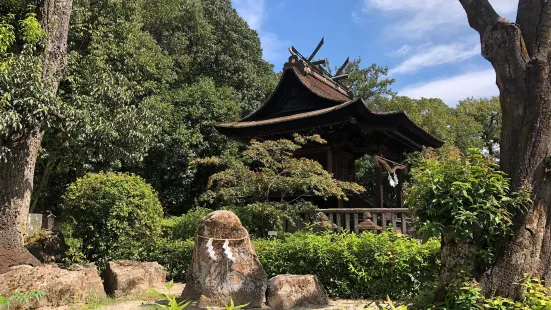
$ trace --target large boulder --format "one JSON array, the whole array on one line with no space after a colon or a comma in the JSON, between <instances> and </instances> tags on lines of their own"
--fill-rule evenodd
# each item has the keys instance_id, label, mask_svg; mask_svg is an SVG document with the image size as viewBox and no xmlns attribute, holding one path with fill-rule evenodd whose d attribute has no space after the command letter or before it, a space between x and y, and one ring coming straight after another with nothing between
<instances>
[{"instance_id":1,"label":"large boulder","mask_svg":"<svg viewBox=\"0 0 551 310\"><path fill-rule=\"evenodd\" d=\"M298 307L319 306L323 306L328 305L329 301L327 294L325 290L315 275L278 275L269 280L266 297L267 304L271 307L278 310L283 309L289 309Z\"/></svg>"},{"instance_id":2,"label":"large boulder","mask_svg":"<svg viewBox=\"0 0 551 310\"><path fill-rule=\"evenodd\" d=\"M35 267L24 265L10 268L6 273L0 274L0 295L7 295L17 290L21 292L32 290L39 290L47 293L38 302L34 301L33 308L40 307L57 307L86 301L89 297L99 298L106 297L102 281L95 266L83 266L75 270L62 269L54 265L46 265Z\"/></svg>"},{"instance_id":3,"label":"large boulder","mask_svg":"<svg viewBox=\"0 0 551 310\"><path fill-rule=\"evenodd\" d=\"M107 268L103 274L105 290L108 294L118 297L146 291L151 287L157 287L163 285L166 280L167 273L165 268L156 262L139 262L127 260L117 260L108 262Z\"/></svg>"},{"instance_id":4,"label":"large boulder","mask_svg":"<svg viewBox=\"0 0 551 310\"><path fill-rule=\"evenodd\" d=\"M267 276L258 258L250 240L247 230L243 227L238 217L230 211L215 211L206 216L201 223L193 252L192 263L188 270L185 287L181 298L198 300L198 307L215 306L222 306L229 303L231 298L237 306L249 303L249 307L261 307L264 300L267 283ZM227 239L229 250L223 249Z\"/></svg>"}]
</instances>

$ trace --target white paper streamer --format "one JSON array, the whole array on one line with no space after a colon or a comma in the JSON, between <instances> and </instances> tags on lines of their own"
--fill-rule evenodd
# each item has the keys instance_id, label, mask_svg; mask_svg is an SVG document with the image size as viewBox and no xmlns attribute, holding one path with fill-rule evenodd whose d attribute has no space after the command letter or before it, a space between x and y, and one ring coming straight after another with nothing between
<instances>
[{"instance_id":1,"label":"white paper streamer","mask_svg":"<svg viewBox=\"0 0 551 310\"><path fill-rule=\"evenodd\" d=\"M388 175L388 179L391 186L394 187L399 184L398 178L396 174L397 173L389 173Z\"/></svg>"},{"instance_id":2,"label":"white paper streamer","mask_svg":"<svg viewBox=\"0 0 551 310\"><path fill-rule=\"evenodd\" d=\"M394 187L396 186L396 183L395 183L393 178L391 174L389 172L388 177L388 179L391 186Z\"/></svg>"},{"instance_id":3,"label":"white paper streamer","mask_svg":"<svg viewBox=\"0 0 551 310\"><path fill-rule=\"evenodd\" d=\"M231 248L229 246L229 240L225 240L224 244L223 245L224 252L228 258L229 259L234 262L235 260L234 256L233 258L233 253L231 252Z\"/></svg>"},{"instance_id":4,"label":"white paper streamer","mask_svg":"<svg viewBox=\"0 0 551 310\"><path fill-rule=\"evenodd\" d=\"M216 260L216 258L214 250L212 245L213 239L211 238L209 238L207 243L206 245L207 251L209 255L212 260Z\"/></svg>"}]
</instances>

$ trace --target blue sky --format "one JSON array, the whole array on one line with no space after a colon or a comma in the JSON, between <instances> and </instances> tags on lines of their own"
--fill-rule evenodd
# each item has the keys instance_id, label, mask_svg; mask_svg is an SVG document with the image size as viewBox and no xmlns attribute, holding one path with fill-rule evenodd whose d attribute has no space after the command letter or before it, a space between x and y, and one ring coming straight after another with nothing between
<instances>
[{"instance_id":1,"label":"blue sky","mask_svg":"<svg viewBox=\"0 0 551 310\"><path fill-rule=\"evenodd\" d=\"M279 72L289 55L287 49L292 45L307 56L311 53L321 38L325 36L325 44L315 58L328 58L332 67L339 65L349 56L353 59L361 56L364 66L374 63L389 67L389 75L397 80L392 89L400 94L416 98L425 97L440 98L453 107L458 101L467 97L488 97L498 94L492 67L480 54L480 44L478 34L469 27L465 14L458 0L250 0L232 0L238 12L259 35L262 45L264 58L275 66L275 70ZM517 0L490 0L497 12L502 16L513 20L516 13Z\"/></svg>"}]
</instances>

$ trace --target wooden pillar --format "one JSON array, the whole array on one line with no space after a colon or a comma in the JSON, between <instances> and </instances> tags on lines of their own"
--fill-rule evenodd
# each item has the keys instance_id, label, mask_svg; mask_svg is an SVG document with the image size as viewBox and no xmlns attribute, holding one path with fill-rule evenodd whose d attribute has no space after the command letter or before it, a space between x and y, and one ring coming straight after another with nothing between
<instances>
[{"instance_id":1,"label":"wooden pillar","mask_svg":"<svg viewBox=\"0 0 551 310\"><path fill-rule=\"evenodd\" d=\"M356 182L356 160L353 158L351 161L351 168L350 166L351 172L351 180L352 182Z\"/></svg>"},{"instance_id":2,"label":"wooden pillar","mask_svg":"<svg viewBox=\"0 0 551 310\"><path fill-rule=\"evenodd\" d=\"M375 167L375 183L376 181L375 188L375 192L376 190L375 197L375 207L378 208L382 208L384 207L383 198L383 193L382 174L382 170L380 166L377 162L374 163Z\"/></svg>"},{"instance_id":3,"label":"wooden pillar","mask_svg":"<svg viewBox=\"0 0 551 310\"><path fill-rule=\"evenodd\" d=\"M403 208L403 188L404 174L404 170L399 169L396 171L398 179L398 183L396 187L396 203L397 203L396 207L399 208Z\"/></svg>"},{"instance_id":4,"label":"wooden pillar","mask_svg":"<svg viewBox=\"0 0 551 310\"><path fill-rule=\"evenodd\" d=\"M326 169L329 173L333 174L333 153L331 148L330 147L327 151L327 164Z\"/></svg>"}]
</instances>

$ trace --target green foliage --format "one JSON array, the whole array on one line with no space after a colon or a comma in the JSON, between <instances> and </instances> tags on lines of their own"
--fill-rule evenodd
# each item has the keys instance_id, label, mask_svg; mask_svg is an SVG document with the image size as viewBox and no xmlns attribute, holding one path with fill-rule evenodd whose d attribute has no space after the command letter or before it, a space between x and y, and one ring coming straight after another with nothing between
<instances>
[{"instance_id":1,"label":"green foliage","mask_svg":"<svg viewBox=\"0 0 551 310\"><path fill-rule=\"evenodd\" d=\"M353 234L319 234L303 231L294 234L282 233L275 239L264 239L252 240L256 252L269 277L281 274L313 274L318 277L331 296L343 298L371 298L389 295L393 298L402 298L411 296L435 282L439 266L439 241L432 239L424 244L415 239L389 231L379 234L365 233L358 236ZM185 278L187 269L192 261L193 240L171 240L165 239L153 250L147 260L155 260L167 268L169 277L181 282Z\"/></svg>"},{"instance_id":2,"label":"green foliage","mask_svg":"<svg viewBox=\"0 0 551 310\"><path fill-rule=\"evenodd\" d=\"M422 128L432 134L445 141L450 145L454 145L455 139L454 124L455 126L454 110L443 102L441 99L431 98L414 99L403 96L396 96L388 99L377 101L373 107L379 110L388 111L405 111L409 118Z\"/></svg>"},{"instance_id":3,"label":"green foliage","mask_svg":"<svg viewBox=\"0 0 551 310\"><path fill-rule=\"evenodd\" d=\"M161 233L162 208L153 189L138 176L126 174L107 172L109 173L87 174L69 186L63 198L62 208L65 221L64 230L69 248L69 259L78 261L82 259L95 262L104 267L108 260L119 259L133 259L138 260L145 256L145 252L154 246Z\"/></svg>"},{"instance_id":4,"label":"green foliage","mask_svg":"<svg viewBox=\"0 0 551 310\"><path fill-rule=\"evenodd\" d=\"M525 289L521 299L516 301L498 296L491 298L486 298L482 295L480 287L476 281L466 279L461 277L450 286L443 302L435 304L416 305L415 308L420 309L457 310L483 309L502 310L546 310L551 309L551 293L541 280L525 275L522 281L513 285L520 285Z\"/></svg>"},{"instance_id":5,"label":"green foliage","mask_svg":"<svg viewBox=\"0 0 551 310\"><path fill-rule=\"evenodd\" d=\"M197 157L214 156L236 147L213 129L213 124L237 119L241 113L246 113L260 104L275 86L277 81L271 65L263 60L257 33L249 27L231 6L231 1L167 0L160 1L128 0L74 0L69 36L69 61L66 80L60 85L61 111L65 117L62 135L55 129L47 133L38 163L33 203L37 209L56 211L60 196L67 185L87 172L109 171L130 171L141 175L158 191L160 199L167 212L177 215L187 211L202 192L210 171L189 169L189 163Z\"/></svg>"},{"instance_id":6,"label":"green foliage","mask_svg":"<svg viewBox=\"0 0 551 310\"><path fill-rule=\"evenodd\" d=\"M258 240L254 242L257 254L269 277L281 274L315 274L328 291L331 296L337 296L341 298L367 298L382 297L389 295L393 298L403 298L415 294L418 290L435 281L439 266L439 241L433 240L423 243L403 235L397 235L393 232L388 231L379 235L364 233L360 235L350 234L334 234L330 233L318 235L306 232L300 232L293 234L282 234L277 239L263 240Z\"/></svg>"},{"instance_id":7,"label":"green foliage","mask_svg":"<svg viewBox=\"0 0 551 310\"><path fill-rule=\"evenodd\" d=\"M414 213L417 220L416 224L418 228L417 232L427 237L444 235L454 240L465 238L473 239L481 253L482 265L486 266L490 263L495 244L504 236L511 232L511 222L512 212L527 206L530 202L527 190L511 193L509 189L509 181L503 172L499 171L496 164L486 159L475 150L471 150L466 156L459 153L452 154L438 158L430 153L426 153L422 158L419 166L411 171L412 185L407 190L405 203Z\"/></svg>"},{"instance_id":8,"label":"green foliage","mask_svg":"<svg viewBox=\"0 0 551 310\"><path fill-rule=\"evenodd\" d=\"M155 140L145 160L141 174L157 188L164 207L171 213L182 213L194 202L193 198L199 195L204 189L208 172L190 167L190 163L199 156L208 156L217 155L232 149L232 142L215 130L214 125L222 122L236 120L239 116L240 108L235 99L235 93L230 87L216 87L211 78L202 78L197 82L183 89L173 91L164 95L160 101L171 102L160 114L163 120L161 136Z\"/></svg>"},{"instance_id":9,"label":"green foliage","mask_svg":"<svg viewBox=\"0 0 551 310\"><path fill-rule=\"evenodd\" d=\"M245 223L253 226L244 226L253 234L265 235L268 230L280 230L285 220L294 221L300 213L309 213L313 215L316 208L313 204L304 200L304 196L315 196L324 199L331 197L346 200L349 193L358 193L364 189L360 186L351 182L338 181L317 162L306 158L294 158L293 153L307 143L326 143L319 136L305 137L295 136L295 142L284 139L274 141L268 140L261 142L253 140L239 156L229 154L219 157L204 158L196 161L195 165L207 165L219 167L221 171L212 174L208 181L208 190L202 194L199 201L202 205L217 209L226 207L236 211Z\"/></svg>"},{"instance_id":10,"label":"green foliage","mask_svg":"<svg viewBox=\"0 0 551 310\"><path fill-rule=\"evenodd\" d=\"M4 296L0 295L0 310L4 309L9 310L12 305L16 307L25 305L29 306L32 301L38 301L46 294L44 291L36 290L23 291L25 292L15 291L9 294Z\"/></svg>"},{"instance_id":11,"label":"green foliage","mask_svg":"<svg viewBox=\"0 0 551 310\"><path fill-rule=\"evenodd\" d=\"M483 98L478 99L468 98L459 102L454 111L456 120L454 127L456 135L455 140L455 145L460 149L464 151L471 147L475 147L486 150L490 156L498 158L499 154L501 127L501 110L498 96L489 99Z\"/></svg>"},{"instance_id":12,"label":"green foliage","mask_svg":"<svg viewBox=\"0 0 551 310\"><path fill-rule=\"evenodd\" d=\"M167 269L167 277L178 281L184 281L186 277L187 271L192 259L194 243L193 239L182 240L182 239L174 240L170 238L159 238L156 243L155 246L149 249L144 260L149 261L156 261Z\"/></svg>"},{"instance_id":13,"label":"green foliage","mask_svg":"<svg viewBox=\"0 0 551 310\"><path fill-rule=\"evenodd\" d=\"M296 220L298 220L298 214L307 214L314 215L314 211L318 208L314 204L308 201L298 200L292 203L284 202L255 202L240 206L230 206L225 208L235 213L240 219L243 226L247 228L250 233L263 235L264 237L267 231L283 231L286 220L289 220L291 224Z\"/></svg>"},{"instance_id":14,"label":"green foliage","mask_svg":"<svg viewBox=\"0 0 551 310\"><path fill-rule=\"evenodd\" d=\"M168 293L168 294L158 292L157 290L150 288L150 291L156 295L156 296L162 300L167 302L167 305L161 304L155 304L155 308L159 309L182 310L186 308L192 302L186 300L179 302L178 303L176 295ZM173 280L172 280L164 286L170 291L172 288L174 284Z\"/></svg>"},{"instance_id":15,"label":"green foliage","mask_svg":"<svg viewBox=\"0 0 551 310\"><path fill-rule=\"evenodd\" d=\"M25 136L39 128L50 126L49 115L56 112L57 106L52 90L43 77L42 58L35 53L36 46L43 36L43 32L34 13L28 13L19 20L15 14L9 13L0 18L0 161L6 160L13 138L19 135Z\"/></svg>"},{"instance_id":16,"label":"green foliage","mask_svg":"<svg viewBox=\"0 0 551 310\"><path fill-rule=\"evenodd\" d=\"M230 298L230 305L225 305L225 309L228 310L232 310L241 309L247 307L250 303L245 304L241 305L235 305L233 300L234 299Z\"/></svg>"},{"instance_id":17,"label":"green foliage","mask_svg":"<svg viewBox=\"0 0 551 310\"><path fill-rule=\"evenodd\" d=\"M178 217L174 216L167 218L163 220L163 227L166 236L175 240L180 239L187 239L194 238L196 235L202 219L207 215L214 211L206 208L197 207L188 211L187 213Z\"/></svg>"},{"instance_id":18,"label":"green foliage","mask_svg":"<svg viewBox=\"0 0 551 310\"><path fill-rule=\"evenodd\" d=\"M350 61L347 67L343 70L343 74L347 74L350 76L344 82L349 88L355 96L361 98L370 104L378 101L387 96L391 96L396 94L390 88L395 81L395 79L386 78L388 71L388 67L381 67L375 64L362 68L361 65L362 58Z\"/></svg>"}]
</instances>

